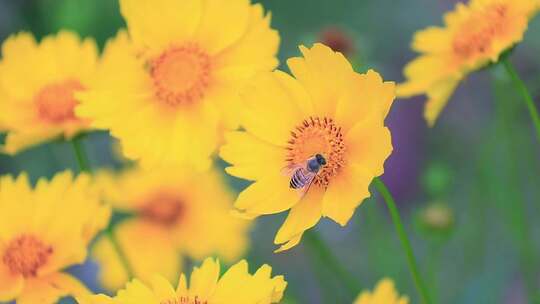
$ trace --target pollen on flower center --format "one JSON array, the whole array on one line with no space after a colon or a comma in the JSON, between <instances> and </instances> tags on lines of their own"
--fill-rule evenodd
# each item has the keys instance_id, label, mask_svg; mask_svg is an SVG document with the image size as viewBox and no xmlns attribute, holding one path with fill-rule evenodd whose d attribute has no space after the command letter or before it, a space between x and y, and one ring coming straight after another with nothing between
<instances>
[{"instance_id":1,"label":"pollen on flower center","mask_svg":"<svg viewBox=\"0 0 540 304\"><path fill-rule=\"evenodd\" d=\"M291 139L289 140L287 148L288 152L286 161L291 165L303 164L308 159L316 154L321 154L326 158L327 164L318 173L313 182L316 186L327 187L332 177L336 175L345 164L344 151L345 153L345 145L344 138L341 127L337 126L331 118L310 117L305 120L293 130L291 132Z\"/></svg>"},{"instance_id":2,"label":"pollen on flower center","mask_svg":"<svg viewBox=\"0 0 540 304\"><path fill-rule=\"evenodd\" d=\"M34 98L35 103L37 107L38 115L42 120L53 123L60 123L77 119L74 113L74 109L78 102L74 96L74 92L84 89L84 88L80 82L75 80L68 80L63 82L48 85L44 87L38 92Z\"/></svg>"},{"instance_id":3,"label":"pollen on flower center","mask_svg":"<svg viewBox=\"0 0 540 304\"><path fill-rule=\"evenodd\" d=\"M505 30L505 21L508 8L501 4L495 4L478 14L472 16L469 21L464 23L461 29L456 35L453 41L453 49L455 54L462 58L466 59L478 54L485 54L491 46L493 38L500 33Z\"/></svg>"},{"instance_id":4,"label":"pollen on flower center","mask_svg":"<svg viewBox=\"0 0 540 304\"><path fill-rule=\"evenodd\" d=\"M192 44L183 46L169 49L161 54L157 59L150 61L150 73L154 84L156 96L165 104L171 106L176 106L184 104L191 104L203 98L211 80L211 57L197 46Z\"/></svg>"},{"instance_id":5,"label":"pollen on flower center","mask_svg":"<svg viewBox=\"0 0 540 304\"><path fill-rule=\"evenodd\" d=\"M53 248L43 243L42 241L35 237L30 235L22 235L9 243L5 251L2 261L10 270L14 274L21 274L26 278L31 277L35 277L39 268L44 265L49 257L53 252Z\"/></svg>"},{"instance_id":6,"label":"pollen on flower center","mask_svg":"<svg viewBox=\"0 0 540 304\"><path fill-rule=\"evenodd\" d=\"M178 222L181 218L184 213L184 209L185 207L182 201L179 197L165 192L166 193L160 193L153 196L148 200L144 204L140 211L141 212L141 216L151 221L165 226L169 226L174 224Z\"/></svg>"}]
</instances>

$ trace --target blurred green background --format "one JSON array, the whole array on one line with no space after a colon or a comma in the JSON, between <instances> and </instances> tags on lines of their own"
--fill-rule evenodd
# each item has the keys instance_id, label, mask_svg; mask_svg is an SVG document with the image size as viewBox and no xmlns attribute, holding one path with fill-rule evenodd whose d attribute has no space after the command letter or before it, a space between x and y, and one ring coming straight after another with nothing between
<instances>
[{"instance_id":1,"label":"blurred green background","mask_svg":"<svg viewBox=\"0 0 540 304\"><path fill-rule=\"evenodd\" d=\"M396 197L419 263L435 303L540 303L540 226L536 224L540 211L540 146L534 135L532 125L524 103L500 66L494 66L471 75L460 86L434 128L428 128L422 117L423 97L396 102L387 121L393 133L394 153L387 162L384 179ZM330 29L341 32L349 38L355 50L351 57L358 70L377 69L386 80L402 81L401 68L416 55L408 47L414 31L429 25L441 25L441 15L458 1L444 0L370 0L266 0L261 2L272 12L273 26L279 30L282 40L280 60L299 54L297 46L321 40L322 33ZM384 276L394 278L399 292L409 295L412 303L419 303L400 245L384 204L376 195L363 203L348 226L344 228L323 219L316 229L357 283L358 290L371 288ZM82 35L95 37L101 46L124 25L116 0L0 0L0 41L21 30L32 31L38 38L63 28L74 29ZM247 256L253 268L263 263L272 264L275 273L285 275L289 283L286 303L351 303L354 297L310 248L309 241L284 254L273 254L273 237L284 216L260 218L252 235L252 248ZM50 176L65 168L77 168L69 144L55 142L29 150L14 157L0 155L0 174L28 171L34 180L41 176ZM532 21L523 43L518 45L511 57L537 103L540 95L540 21ZM112 155L110 138L106 132L97 132L87 136L85 144L93 166L119 166ZM100 290L95 281L96 266L91 263L71 270L83 277L92 288ZM231 178L232 184L238 191L247 184ZM526 293L535 295L527 300Z\"/></svg>"}]
</instances>

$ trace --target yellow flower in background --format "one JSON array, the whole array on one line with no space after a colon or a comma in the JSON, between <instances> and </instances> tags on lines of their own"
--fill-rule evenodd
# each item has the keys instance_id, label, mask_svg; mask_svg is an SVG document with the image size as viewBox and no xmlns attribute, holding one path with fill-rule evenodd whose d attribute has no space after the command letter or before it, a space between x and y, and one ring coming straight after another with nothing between
<instances>
[{"instance_id":1,"label":"yellow flower in background","mask_svg":"<svg viewBox=\"0 0 540 304\"><path fill-rule=\"evenodd\" d=\"M55 35L48 36L38 43L30 33L19 33L8 38L2 45L2 54L0 62L0 131L7 132L7 138L4 146L0 148L3 152L14 154L24 149L58 137L71 138L80 132L88 128L89 122L75 116L74 109L78 102L74 93L86 90L95 72L98 53L95 41L89 38L82 40L74 33L63 31Z\"/></svg>"},{"instance_id":2,"label":"yellow flower in background","mask_svg":"<svg viewBox=\"0 0 540 304\"><path fill-rule=\"evenodd\" d=\"M347 60L340 54L321 44L315 44L312 49L301 47L304 58L292 58L287 61L296 79L280 71L261 73L250 83L243 94L245 102L242 124L246 131L232 132L226 135L226 143L220 151L221 158L233 165L225 169L229 174L255 182L239 194L235 207L246 217L252 218L259 215L283 212L290 209L288 217L276 235L275 244L284 244L279 250L285 250L298 244L304 231L315 225L322 216L328 216L344 227L352 216L356 207L370 195L368 189L373 178L384 173L383 163L392 151L391 134L383 124L394 98L394 84L382 80L378 73L371 70L364 74L355 73ZM316 157L324 162L309 183L297 181L310 176L306 162L313 163Z\"/></svg>"},{"instance_id":3,"label":"yellow flower in background","mask_svg":"<svg viewBox=\"0 0 540 304\"><path fill-rule=\"evenodd\" d=\"M182 266L182 256L187 256L200 261L210 255L216 254L226 261L230 262L241 257L247 246L249 238L248 232L250 222L238 218L230 214L234 198L217 172L197 173L184 169L172 169L148 170L132 169L116 176L109 173L98 174L97 183L106 191L106 199L120 212L133 214L133 216L117 224L114 229L115 238L120 248L135 276L146 281L155 273L161 274L171 281L177 278ZM124 285L129 278L114 246L106 236L96 242L92 255L101 266L99 278L103 286L109 290L116 290Z\"/></svg>"},{"instance_id":4,"label":"yellow flower in background","mask_svg":"<svg viewBox=\"0 0 540 304\"><path fill-rule=\"evenodd\" d=\"M88 244L97 232L108 224L111 209L100 204L99 193L91 185L89 176L81 175L74 179L69 171L56 175L50 182L43 179L38 181L35 189L31 189L27 176L23 174L16 179L6 176L0 178L0 302L14 300L19 304L54 303L61 297L71 294L78 294L87 292L84 286L76 279L62 270L68 267L83 262L86 257Z\"/></svg>"},{"instance_id":5,"label":"yellow flower in background","mask_svg":"<svg viewBox=\"0 0 540 304\"><path fill-rule=\"evenodd\" d=\"M230 0L225 6L223 1L213 0L120 0L121 11L127 23L129 34L122 32L106 46L99 78L89 91L80 95L84 102L77 110L78 114L92 119L96 127L110 130L111 134L119 139L128 158L140 160L145 167L164 164L188 164L202 168L210 166L210 156L216 149L224 128L235 128L238 124L238 90L244 82L258 72L271 70L277 66L278 33L270 28L270 15L265 15L260 4L251 5L248 0Z\"/></svg>"},{"instance_id":6,"label":"yellow flower in background","mask_svg":"<svg viewBox=\"0 0 540 304\"><path fill-rule=\"evenodd\" d=\"M220 265L218 261L208 258L204 262L200 268L195 267L191 275L189 288L185 274L181 275L178 286L175 291L170 282L159 276L154 276L151 280L151 284L147 285L136 279L131 282L113 298L104 295L84 296L78 299L80 304L204 304L263 304L278 303L282 297L287 284L282 276L271 277L271 266L263 265L252 276L248 270L248 264L244 260L231 267L220 277Z\"/></svg>"},{"instance_id":7,"label":"yellow flower in background","mask_svg":"<svg viewBox=\"0 0 540 304\"><path fill-rule=\"evenodd\" d=\"M447 13L444 17L444 27L430 27L416 33L412 43L412 49L422 54L407 65L404 70L406 82L398 86L397 94L400 98L423 94L427 95L428 100L424 110L424 117L432 127L459 83L470 73L492 62L497 62L500 55L515 44L521 41L526 30L529 20L539 8L539 3L535 0L471 0L468 4L458 3L454 11Z\"/></svg>"},{"instance_id":8,"label":"yellow flower in background","mask_svg":"<svg viewBox=\"0 0 540 304\"><path fill-rule=\"evenodd\" d=\"M408 304L409 302L408 297L399 295L396 290L393 282L391 279L385 278L380 281L375 288L374 292L365 291L360 294L353 304Z\"/></svg>"}]
</instances>

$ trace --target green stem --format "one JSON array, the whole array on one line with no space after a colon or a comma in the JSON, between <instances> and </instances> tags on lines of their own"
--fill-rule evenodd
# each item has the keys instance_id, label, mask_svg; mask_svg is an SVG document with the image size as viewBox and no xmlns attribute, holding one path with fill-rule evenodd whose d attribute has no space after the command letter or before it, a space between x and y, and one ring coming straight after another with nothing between
<instances>
[{"instance_id":1,"label":"green stem","mask_svg":"<svg viewBox=\"0 0 540 304\"><path fill-rule=\"evenodd\" d=\"M83 136L74 137L71 141L73 149L79 168L80 172L90 172L91 170L86 152L83 146ZM126 271L129 280L134 277L133 275L133 271L122 249L113 233L113 229L112 225L110 225L105 231L118 255L120 260Z\"/></svg>"},{"instance_id":2,"label":"green stem","mask_svg":"<svg viewBox=\"0 0 540 304\"><path fill-rule=\"evenodd\" d=\"M109 226L107 230L105 231L107 236L111 242L112 245L114 249L117 253L120 261L126 272L128 279L128 281L134 278L134 272L130 264L124 251L121 247L113 231L114 226Z\"/></svg>"},{"instance_id":3,"label":"green stem","mask_svg":"<svg viewBox=\"0 0 540 304\"><path fill-rule=\"evenodd\" d=\"M81 172L89 172L90 168L88 158L82 143L82 136L78 136L78 137L73 138L71 142L72 144L78 165Z\"/></svg>"},{"instance_id":4,"label":"green stem","mask_svg":"<svg viewBox=\"0 0 540 304\"><path fill-rule=\"evenodd\" d=\"M495 82L495 95L497 99L497 135L503 135L497 137L495 141L497 145L502 145L504 153L504 157L511 160L506 167L501 167L501 174L496 175L502 177L496 180L499 186L493 187L493 183L490 183L492 189L507 189L502 192L497 192L493 195L498 200L498 204L508 218L510 223L517 238L520 257L520 265L524 277L527 296L530 303L539 303L538 298L539 294L535 285L537 281L536 275L537 264L533 238L530 232L531 228L530 220L527 215L528 210L527 201L521 188L523 178L521 173L522 169L518 164L524 160L522 155L516 157L518 154L515 147L518 147L523 144L514 136L512 136L513 129L512 122L516 120L512 114L512 108L509 103L503 102L505 98L501 91L505 88L498 88L498 84ZM509 209L506 203L510 200L514 202ZM506 139L501 141L499 137ZM491 162L488 166L492 166Z\"/></svg>"},{"instance_id":5,"label":"green stem","mask_svg":"<svg viewBox=\"0 0 540 304\"><path fill-rule=\"evenodd\" d=\"M375 178L374 183L377 190L381 193L388 208L397 233L407 257L408 266L417 290L421 298L423 304L427 304L431 303L426 287L420 275L413 251L406 233L393 197L386 186L379 178Z\"/></svg>"},{"instance_id":6,"label":"green stem","mask_svg":"<svg viewBox=\"0 0 540 304\"><path fill-rule=\"evenodd\" d=\"M531 96L526 86L521 78L520 78L512 64L506 57L502 62L514 85L522 96L525 101L534 125L536 130L536 134L539 141L540 141L540 117L539 113Z\"/></svg>"},{"instance_id":7,"label":"green stem","mask_svg":"<svg viewBox=\"0 0 540 304\"><path fill-rule=\"evenodd\" d=\"M312 251L313 252L317 253L322 262L327 266L331 268L332 272L336 275L353 297L357 295L360 289L360 285L357 281L341 264L319 235L314 230L307 230L304 235L304 241L307 246L309 246Z\"/></svg>"}]
</instances>

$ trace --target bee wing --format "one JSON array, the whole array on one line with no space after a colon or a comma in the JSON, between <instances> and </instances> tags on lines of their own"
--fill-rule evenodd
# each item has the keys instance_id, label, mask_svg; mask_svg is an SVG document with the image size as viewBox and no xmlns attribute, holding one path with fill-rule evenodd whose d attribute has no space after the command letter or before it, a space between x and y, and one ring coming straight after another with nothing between
<instances>
[{"instance_id":1,"label":"bee wing","mask_svg":"<svg viewBox=\"0 0 540 304\"><path fill-rule=\"evenodd\" d=\"M282 169L281 171L283 175L290 176L291 176L299 169L304 168L303 164L289 164L289 165L283 168Z\"/></svg>"},{"instance_id":2,"label":"bee wing","mask_svg":"<svg viewBox=\"0 0 540 304\"><path fill-rule=\"evenodd\" d=\"M306 195L314 181L316 174L314 173L309 172L309 178L305 186L297 190L300 197L300 199L304 197Z\"/></svg>"}]
</instances>

